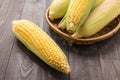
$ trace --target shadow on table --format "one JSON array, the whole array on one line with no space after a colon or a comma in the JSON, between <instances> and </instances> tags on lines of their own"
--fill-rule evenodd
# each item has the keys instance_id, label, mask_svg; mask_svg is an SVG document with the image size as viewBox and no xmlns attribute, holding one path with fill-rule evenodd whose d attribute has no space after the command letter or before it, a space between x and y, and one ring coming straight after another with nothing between
<instances>
[{"instance_id":1,"label":"shadow on table","mask_svg":"<svg viewBox=\"0 0 120 80\"><path fill-rule=\"evenodd\" d=\"M113 38L117 38L115 36L117 35L112 36L112 37L102 41L92 44L85 45L81 44L75 44L68 42L59 36L59 35L49 28L49 33L51 34L49 34L57 43L59 45L62 47L67 48L65 49L70 48L68 50L69 54L77 54L84 57L93 57L97 56L101 54L102 55L106 55L112 52L112 51L116 51L113 49L116 49L111 47L112 45L114 47L115 43L116 44L114 40L116 40ZM67 43L65 44L67 45L63 45L63 42Z\"/></svg>"},{"instance_id":2,"label":"shadow on table","mask_svg":"<svg viewBox=\"0 0 120 80\"><path fill-rule=\"evenodd\" d=\"M93 44L86 45L82 45L72 44L74 45L70 46L70 50L69 51L72 55L72 53L85 57L92 57L90 58L95 57L100 55L104 55L102 56L107 55L108 55L114 51L115 51L115 50L114 46L115 48L114 44L115 45L112 38L108 38L110 39L107 39L103 41Z\"/></svg>"}]
</instances>

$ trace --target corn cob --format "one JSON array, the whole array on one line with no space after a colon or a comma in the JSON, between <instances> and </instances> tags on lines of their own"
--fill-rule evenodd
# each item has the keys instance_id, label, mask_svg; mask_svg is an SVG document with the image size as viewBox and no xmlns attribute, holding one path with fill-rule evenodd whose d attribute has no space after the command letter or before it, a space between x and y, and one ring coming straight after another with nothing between
<instances>
[{"instance_id":1,"label":"corn cob","mask_svg":"<svg viewBox=\"0 0 120 80\"><path fill-rule=\"evenodd\" d=\"M50 20L59 19L57 18L62 18L65 14L67 10L70 0L53 0L53 1L50 6L49 12L49 16Z\"/></svg>"},{"instance_id":2,"label":"corn cob","mask_svg":"<svg viewBox=\"0 0 120 80\"><path fill-rule=\"evenodd\" d=\"M105 27L107 24L120 14L120 0L105 0L102 4L92 11L89 16L85 23L84 22L83 26L79 26L79 27L76 31L72 36L73 37L78 38L85 37L89 37L95 34Z\"/></svg>"},{"instance_id":3,"label":"corn cob","mask_svg":"<svg viewBox=\"0 0 120 80\"><path fill-rule=\"evenodd\" d=\"M94 5L93 6L92 10L96 8L101 4L104 3L102 2L106 0L96 0Z\"/></svg>"},{"instance_id":4,"label":"corn cob","mask_svg":"<svg viewBox=\"0 0 120 80\"><path fill-rule=\"evenodd\" d=\"M63 52L53 40L41 29L36 25L33 23L27 20L20 20L16 21L13 21L13 31L17 38L30 50L42 60L52 67L67 74L71 71L70 70L68 62L66 57Z\"/></svg>"},{"instance_id":5,"label":"corn cob","mask_svg":"<svg viewBox=\"0 0 120 80\"><path fill-rule=\"evenodd\" d=\"M68 10L65 16L61 22L60 22L58 27L61 29L67 28L66 29L67 31L71 33L74 33L77 27L82 25L87 18L88 14L89 16L89 12L90 12L95 1L96 0L71 0L70 3Z\"/></svg>"}]
</instances>

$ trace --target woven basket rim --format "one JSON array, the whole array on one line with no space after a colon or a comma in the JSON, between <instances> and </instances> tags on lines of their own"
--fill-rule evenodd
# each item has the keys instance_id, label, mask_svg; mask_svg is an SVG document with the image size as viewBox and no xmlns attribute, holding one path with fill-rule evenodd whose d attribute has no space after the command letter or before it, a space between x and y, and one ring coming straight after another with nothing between
<instances>
[{"instance_id":1,"label":"woven basket rim","mask_svg":"<svg viewBox=\"0 0 120 80\"><path fill-rule=\"evenodd\" d=\"M118 31L120 27L120 21L117 26L109 32L103 35L97 37L83 38L85 39L81 38L74 38L67 34L63 32L59 29L49 20L48 16L49 8L48 8L45 13L45 17L47 22L52 30L54 31L62 37L67 40L73 43L82 44L90 44L101 41L110 37Z\"/></svg>"}]
</instances>

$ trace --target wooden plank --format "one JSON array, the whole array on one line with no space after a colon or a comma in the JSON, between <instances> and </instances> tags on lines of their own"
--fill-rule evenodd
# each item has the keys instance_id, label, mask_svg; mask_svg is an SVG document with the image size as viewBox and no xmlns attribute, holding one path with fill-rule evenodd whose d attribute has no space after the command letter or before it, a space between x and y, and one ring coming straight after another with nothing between
<instances>
[{"instance_id":1,"label":"wooden plank","mask_svg":"<svg viewBox=\"0 0 120 80\"><path fill-rule=\"evenodd\" d=\"M97 51L97 44L93 44L95 45L74 45L70 46L69 53L70 58L68 59L70 59L70 63L72 71L70 75L70 79L73 80L102 80L101 72L101 68L99 62L99 55Z\"/></svg>"},{"instance_id":2,"label":"wooden plank","mask_svg":"<svg viewBox=\"0 0 120 80\"><path fill-rule=\"evenodd\" d=\"M107 40L103 42L98 45L99 51L98 51L100 54L100 59L101 69L103 77L103 79L101 80L120 80L120 76L119 78L120 72L120 48L119 50L120 46L119 41L120 43L119 38L119 34L120 32L118 33L113 37L108 40Z\"/></svg>"},{"instance_id":3,"label":"wooden plank","mask_svg":"<svg viewBox=\"0 0 120 80\"><path fill-rule=\"evenodd\" d=\"M13 13L12 11L14 10L12 9L16 10L16 12L22 9L20 7L16 9L13 7L14 3L15 3L14 0L4 0L0 5L1 6L0 9L0 80L4 80L6 72L7 66L8 68L9 59L11 55L11 50L13 46L14 38L14 36L12 32L11 26L11 22L12 20L20 17L20 16L19 14L15 15ZM10 15L12 14L14 15Z\"/></svg>"}]
</instances>

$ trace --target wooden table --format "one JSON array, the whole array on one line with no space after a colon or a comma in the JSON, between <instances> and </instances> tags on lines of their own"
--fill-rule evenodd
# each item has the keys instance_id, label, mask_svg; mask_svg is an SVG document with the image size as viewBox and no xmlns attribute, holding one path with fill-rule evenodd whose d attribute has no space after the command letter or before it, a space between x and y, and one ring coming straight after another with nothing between
<instances>
[{"instance_id":1,"label":"wooden table","mask_svg":"<svg viewBox=\"0 0 120 80\"><path fill-rule=\"evenodd\" d=\"M52 0L0 0L0 80L120 80L120 31L112 37L108 39L98 43L90 45L80 45L70 44L70 43L66 41L50 29L45 19L45 14L44 16L45 11L49 6L51 4ZM60 46L65 53L69 61L72 72L68 75L61 73L50 67L42 61L31 52L17 39L16 38L13 33L12 30L11 22L14 20L18 20L19 19L27 19L32 21L38 25Z\"/></svg>"}]
</instances>

